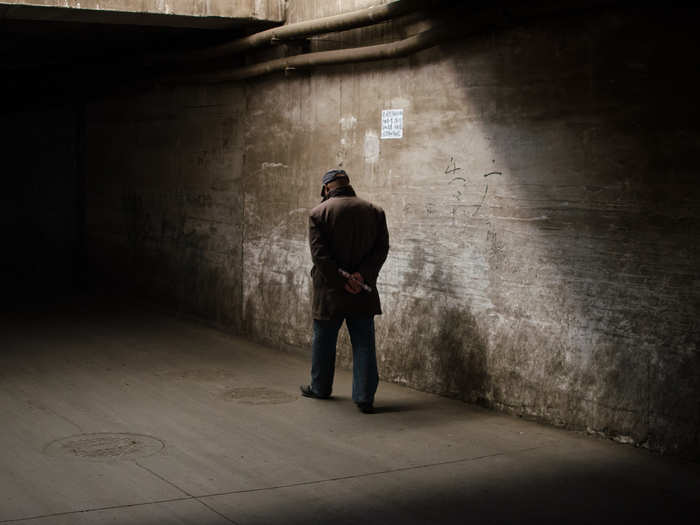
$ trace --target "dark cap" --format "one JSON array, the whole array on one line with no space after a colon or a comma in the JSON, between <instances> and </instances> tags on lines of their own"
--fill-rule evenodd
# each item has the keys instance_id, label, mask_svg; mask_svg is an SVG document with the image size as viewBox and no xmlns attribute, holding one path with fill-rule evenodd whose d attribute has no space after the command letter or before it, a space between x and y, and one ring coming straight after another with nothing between
<instances>
[{"instance_id":1,"label":"dark cap","mask_svg":"<svg viewBox=\"0 0 700 525\"><path fill-rule=\"evenodd\" d=\"M325 173L322 179L322 184L328 184L338 178L345 177L349 179L345 171L341 169L332 169Z\"/></svg>"}]
</instances>

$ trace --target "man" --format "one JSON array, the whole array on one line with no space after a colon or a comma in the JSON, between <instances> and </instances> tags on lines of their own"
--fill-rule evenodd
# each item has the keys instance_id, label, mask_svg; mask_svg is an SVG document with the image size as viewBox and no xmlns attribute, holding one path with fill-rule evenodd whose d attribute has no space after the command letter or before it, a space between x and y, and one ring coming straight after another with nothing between
<instances>
[{"instance_id":1,"label":"man","mask_svg":"<svg viewBox=\"0 0 700 525\"><path fill-rule=\"evenodd\" d=\"M313 267L311 273L313 284L312 310L313 326L311 384L299 387L304 397L327 398L332 394L338 332L345 319L353 350L353 373L352 398L362 412L371 414L378 382L378 376L375 347L374 316L382 313L375 282L389 251L389 239L384 210L357 197L344 170L329 170L322 178L322 203L311 211L309 219L309 238Z\"/></svg>"}]
</instances>

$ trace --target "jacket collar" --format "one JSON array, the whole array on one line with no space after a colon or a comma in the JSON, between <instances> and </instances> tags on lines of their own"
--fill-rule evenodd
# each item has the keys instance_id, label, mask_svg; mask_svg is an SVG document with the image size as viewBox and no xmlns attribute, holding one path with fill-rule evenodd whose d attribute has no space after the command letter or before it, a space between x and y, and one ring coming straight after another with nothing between
<instances>
[{"instance_id":1,"label":"jacket collar","mask_svg":"<svg viewBox=\"0 0 700 525\"><path fill-rule=\"evenodd\" d=\"M330 191L327 198L340 197L352 197L357 195L351 185L347 185L345 186L341 186Z\"/></svg>"}]
</instances>

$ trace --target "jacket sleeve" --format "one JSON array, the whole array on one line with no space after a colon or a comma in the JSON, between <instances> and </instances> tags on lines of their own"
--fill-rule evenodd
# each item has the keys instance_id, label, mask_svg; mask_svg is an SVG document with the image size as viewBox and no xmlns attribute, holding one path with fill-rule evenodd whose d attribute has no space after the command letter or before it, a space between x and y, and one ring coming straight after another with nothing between
<instances>
[{"instance_id":1,"label":"jacket sleeve","mask_svg":"<svg viewBox=\"0 0 700 525\"><path fill-rule=\"evenodd\" d=\"M377 218L377 235L372 250L365 256L358 269L359 273L363 276L364 280L374 285L375 284L382 266L387 257L389 249L389 235L384 211L379 208Z\"/></svg>"},{"instance_id":2,"label":"jacket sleeve","mask_svg":"<svg viewBox=\"0 0 700 525\"><path fill-rule=\"evenodd\" d=\"M314 215L309 215L309 236L310 250L313 263L322 276L329 287L338 289L343 288L346 281L339 275L337 263L332 256L327 238L322 229L319 218Z\"/></svg>"}]
</instances>

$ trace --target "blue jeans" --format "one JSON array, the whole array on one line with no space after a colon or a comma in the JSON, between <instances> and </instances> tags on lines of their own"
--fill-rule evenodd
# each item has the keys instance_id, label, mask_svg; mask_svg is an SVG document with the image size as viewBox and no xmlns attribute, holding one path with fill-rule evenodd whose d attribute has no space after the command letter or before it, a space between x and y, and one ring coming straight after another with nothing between
<instances>
[{"instance_id":1,"label":"blue jeans","mask_svg":"<svg viewBox=\"0 0 700 525\"><path fill-rule=\"evenodd\" d=\"M355 403L373 403L378 384L378 375L376 357L374 321L373 317L353 317L325 320L313 320L311 387L315 394L322 397L331 396L334 376L336 355L336 346L339 331L344 319L350 335L353 352L353 371L352 398Z\"/></svg>"}]
</instances>

